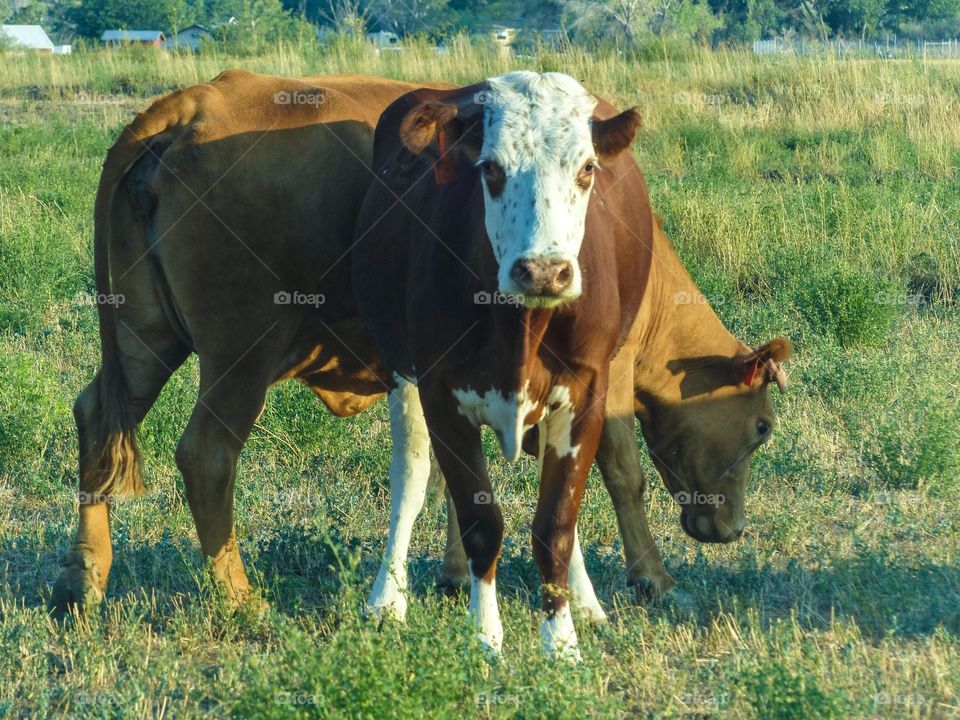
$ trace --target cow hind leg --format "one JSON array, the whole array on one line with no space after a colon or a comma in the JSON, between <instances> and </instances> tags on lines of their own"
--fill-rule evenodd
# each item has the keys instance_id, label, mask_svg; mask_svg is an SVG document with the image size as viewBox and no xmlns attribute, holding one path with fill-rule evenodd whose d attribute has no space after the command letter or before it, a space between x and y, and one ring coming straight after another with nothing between
<instances>
[{"instance_id":1,"label":"cow hind leg","mask_svg":"<svg viewBox=\"0 0 960 720\"><path fill-rule=\"evenodd\" d=\"M142 491L138 453L134 433L171 375L189 353L172 334L165 337L154 331L152 346L142 342L126 324L121 329L121 346L127 349L114 368L101 370L95 378L79 395L74 406L79 448L79 515L77 535L61 562L62 570L54 584L48 608L55 617L60 617L73 610L82 611L97 605L104 597L112 561L109 513L109 505L115 497Z\"/></svg>"},{"instance_id":2,"label":"cow hind leg","mask_svg":"<svg viewBox=\"0 0 960 720\"><path fill-rule=\"evenodd\" d=\"M225 374L206 371L201 357L201 382L199 398L176 450L176 461L184 480L185 493L194 519L203 555L211 561L211 577L223 590L229 605L237 607L254 598L239 552L233 524L233 505L237 462L242 448L263 406L268 385L265 373L249 366L232 368Z\"/></svg>"}]
</instances>

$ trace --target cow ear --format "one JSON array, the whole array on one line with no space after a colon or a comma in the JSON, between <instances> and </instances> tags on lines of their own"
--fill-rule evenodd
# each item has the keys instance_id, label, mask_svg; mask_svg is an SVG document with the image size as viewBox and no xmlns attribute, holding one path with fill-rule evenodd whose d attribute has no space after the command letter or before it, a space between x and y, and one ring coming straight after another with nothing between
<instances>
[{"instance_id":1,"label":"cow ear","mask_svg":"<svg viewBox=\"0 0 960 720\"><path fill-rule=\"evenodd\" d=\"M409 151L415 154L419 154L435 139L442 128L457 116L458 110L456 106L434 101L427 101L410 110L401 122L399 131L402 142Z\"/></svg>"},{"instance_id":2,"label":"cow ear","mask_svg":"<svg viewBox=\"0 0 960 720\"><path fill-rule=\"evenodd\" d=\"M780 337L770 341L748 353L737 356L734 361L734 375L736 383L741 383L752 386L759 372L763 372L764 382L775 382L782 393L786 388L786 375L780 365L792 355L792 344L788 339Z\"/></svg>"},{"instance_id":3,"label":"cow ear","mask_svg":"<svg viewBox=\"0 0 960 720\"><path fill-rule=\"evenodd\" d=\"M636 108L631 108L611 118L604 120L593 118L592 123L592 134L593 144L598 156L601 160L614 158L633 143L641 123L641 117Z\"/></svg>"}]
</instances>

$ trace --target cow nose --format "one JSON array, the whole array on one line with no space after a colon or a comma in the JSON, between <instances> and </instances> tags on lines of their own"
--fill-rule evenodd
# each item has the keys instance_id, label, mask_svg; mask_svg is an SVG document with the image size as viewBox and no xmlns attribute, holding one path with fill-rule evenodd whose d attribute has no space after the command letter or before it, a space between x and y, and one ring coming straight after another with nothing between
<instances>
[{"instance_id":1,"label":"cow nose","mask_svg":"<svg viewBox=\"0 0 960 720\"><path fill-rule=\"evenodd\" d=\"M534 295L559 295L571 285L573 278L573 267L571 262L555 258L522 258L515 261L511 270L511 278L517 285L522 292Z\"/></svg>"}]
</instances>

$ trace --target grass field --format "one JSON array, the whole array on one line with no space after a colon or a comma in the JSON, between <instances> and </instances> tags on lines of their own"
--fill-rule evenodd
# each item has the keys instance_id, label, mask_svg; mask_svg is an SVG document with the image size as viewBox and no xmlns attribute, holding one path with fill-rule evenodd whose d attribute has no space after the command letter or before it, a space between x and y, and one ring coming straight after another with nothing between
<instances>
[{"instance_id":1,"label":"grass field","mask_svg":"<svg viewBox=\"0 0 960 720\"><path fill-rule=\"evenodd\" d=\"M735 53L696 53L681 61L642 62L576 53L512 61L459 44L441 58L426 50L377 59L347 45L325 52L285 47L260 58L87 53L66 57L0 55L0 717L198 717L203 715L367 717L947 718L960 716L960 79L960 64L753 57ZM432 590L443 552L444 504L434 495L416 529L411 573L414 596L407 625L373 628L359 614L387 534L389 429L383 404L356 418L336 421L301 386L276 387L241 459L237 514L243 552L273 608L264 617L231 616L209 590L172 453L196 395L197 366L190 362L176 374L142 428L141 441L151 495L119 504L114 515L115 567L103 612L66 629L48 622L43 607L75 525L76 443L70 405L99 365L92 271L92 205L103 155L124 123L156 95L234 67L290 75L349 71L467 82L514 67L565 70L619 105L638 104L645 120L635 150L670 238L725 322L747 343L786 334L796 345L788 394L776 398L781 420L774 441L756 456L748 503L748 533L733 546L699 546L680 531L675 507L637 443L651 478L650 518L668 568L697 604L695 613L639 601L625 585L615 516L597 475L591 476L579 522L589 571L613 619L606 628L579 627L584 663L574 668L549 663L539 650L539 583L528 540L536 487L534 463L504 464L491 437L486 448L509 528L499 582L506 634L503 659L487 663L472 638L464 603L438 599Z\"/></svg>"}]
</instances>

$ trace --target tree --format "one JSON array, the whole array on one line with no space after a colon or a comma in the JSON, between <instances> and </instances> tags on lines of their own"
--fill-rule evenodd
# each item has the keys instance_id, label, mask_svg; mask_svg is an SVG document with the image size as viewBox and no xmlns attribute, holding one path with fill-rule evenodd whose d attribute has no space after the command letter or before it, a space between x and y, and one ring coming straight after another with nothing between
<instances>
[{"instance_id":1,"label":"tree","mask_svg":"<svg viewBox=\"0 0 960 720\"><path fill-rule=\"evenodd\" d=\"M372 0L369 9L369 13L378 28L382 30L391 30L401 35L435 33L446 25L448 0Z\"/></svg>"},{"instance_id":2,"label":"tree","mask_svg":"<svg viewBox=\"0 0 960 720\"><path fill-rule=\"evenodd\" d=\"M157 29L165 31L176 30L196 22L203 6L183 0L153 0L147 3L136 0L81 0L78 4L69 8L66 13L66 18L74 27L78 35L91 38L99 38L106 29Z\"/></svg>"}]
</instances>

